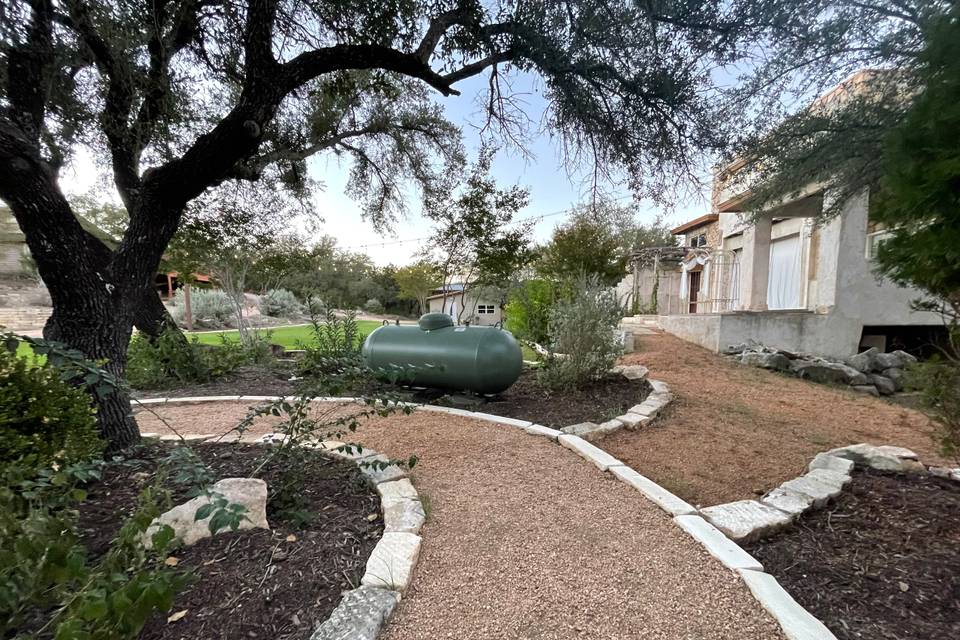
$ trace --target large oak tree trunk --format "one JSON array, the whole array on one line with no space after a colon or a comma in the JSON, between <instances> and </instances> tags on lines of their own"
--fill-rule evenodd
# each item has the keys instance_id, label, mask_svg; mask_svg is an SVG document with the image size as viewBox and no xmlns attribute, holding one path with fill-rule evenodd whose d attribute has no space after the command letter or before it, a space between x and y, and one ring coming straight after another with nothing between
<instances>
[{"instance_id":1,"label":"large oak tree trunk","mask_svg":"<svg viewBox=\"0 0 960 640\"><path fill-rule=\"evenodd\" d=\"M124 379L127 351L132 329L132 305L126 304L120 295L112 294L102 285L77 287L71 291L60 290L50 291L54 301L54 310L44 329L44 338L63 343L81 352L89 359L103 363L103 368L119 379ZM129 396L125 389L119 388L101 396L94 396L101 435L107 440L110 450L123 449L139 441L140 437L137 425L132 415Z\"/></svg>"}]
</instances>

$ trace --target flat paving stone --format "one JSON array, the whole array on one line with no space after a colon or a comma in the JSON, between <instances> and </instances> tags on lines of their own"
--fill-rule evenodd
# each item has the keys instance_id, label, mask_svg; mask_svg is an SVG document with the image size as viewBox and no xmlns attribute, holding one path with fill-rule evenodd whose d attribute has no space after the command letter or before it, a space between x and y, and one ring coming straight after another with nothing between
<instances>
[{"instance_id":1,"label":"flat paving stone","mask_svg":"<svg viewBox=\"0 0 960 640\"><path fill-rule=\"evenodd\" d=\"M810 477L809 474L783 483L779 488L809 496L812 500L812 506L817 507L823 506L827 501L837 496L842 492L842 488L834 484L826 484L817 480L815 477Z\"/></svg>"},{"instance_id":2,"label":"flat paving stone","mask_svg":"<svg viewBox=\"0 0 960 640\"><path fill-rule=\"evenodd\" d=\"M781 486L772 490L761 499L760 502L785 512L797 516L813 506L815 501L813 497Z\"/></svg>"},{"instance_id":3,"label":"flat paving stone","mask_svg":"<svg viewBox=\"0 0 960 640\"><path fill-rule=\"evenodd\" d=\"M616 466L609 468L610 472L622 481L636 489L648 499L672 516L697 514L696 508L628 466Z\"/></svg>"},{"instance_id":4,"label":"flat paving stone","mask_svg":"<svg viewBox=\"0 0 960 640\"><path fill-rule=\"evenodd\" d=\"M358 588L344 593L340 602L328 619L319 626L310 637L310 640L374 640L391 615L399 600L399 594L392 590L368 586L362 586Z\"/></svg>"},{"instance_id":5,"label":"flat paving stone","mask_svg":"<svg viewBox=\"0 0 960 640\"><path fill-rule=\"evenodd\" d=\"M561 431L536 424L532 424L532 425L524 429L528 434L546 437L552 440L556 441L562 433Z\"/></svg>"},{"instance_id":6,"label":"flat paving stone","mask_svg":"<svg viewBox=\"0 0 960 640\"><path fill-rule=\"evenodd\" d=\"M362 585L387 588L401 592L407 588L420 551L421 538L414 534L402 532L385 532L368 559L365 573L361 580Z\"/></svg>"},{"instance_id":7,"label":"flat paving stone","mask_svg":"<svg viewBox=\"0 0 960 640\"><path fill-rule=\"evenodd\" d=\"M600 425L590 422L584 422L564 427L560 430L565 434L567 434L581 437L594 431Z\"/></svg>"},{"instance_id":8,"label":"flat paving stone","mask_svg":"<svg viewBox=\"0 0 960 640\"><path fill-rule=\"evenodd\" d=\"M823 469L849 475L852 471L855 463L851 460L835 456L825 453L821 453L816 455L808 465L808 470Z\"/></svg>"},{"instance_id":9,"label":"flat paving stone","mask_svg":"<svg viewBox=\"0 0 960 640\"><path fill-rule=\"evenodd\" d=\"M792 516L774 507L752 500L742 500L701 509L700 513L711 523L735 541L750 541L758 539L775 531L785 526L791 522Z\"/></svg>"},{"instance_id":10,"label":"flat paving stone","mask_svg":"<svg viewBox=\"0 0 960 640\"><path fill-rule=\"evenodd\" d=\"M530 421L522 420L508 417L503 417L492 414L477 412L472 412L471 417L482 420L516 427L525 428L534 424Z\"/></svg>"},{"instance_id":11,"label":"flat paving stone","mask_svg":"<svg viewBox=\"0 0 960 640\"><path fill-rule=\"evenodd\" d=\"M601 470L606 471L612 467L623 466L623 463L604 451L579 437L566 434L557 438L560 445L573 451L591 462Z\"/></svg>"},{"instance_id":12,"label":"flat paving stone","mask_svg":"<svg viewBox=\"0 0 960 640\"><path fill-rule=\"evenodd\" d=\"M642 403L631 407L628 411L628 413L638 414L653 419L659 412L663 405L652 401L649 398Z\"/></svg>"},{"instance_id":13,"label":"flat paving stone","mask_svg":"<svg viewBox=\"0 0 960 640\"><path fill-rule=\"evenodd\" d=\"M761 563L731 540L725 534L698 515L684 515L674 517L674 522L696 540L714 557L727 567L731 569L744 569L756 571L764 571Z\"/></svg>"},{"instance_id":14,"label":"flat paving stone","mask_svg":"<svg viewBox=\"0 0 960 640\"><path fill-rule=\"evenodd\" d=\"M599 440L606 436L616 432L624 428L624 424L617 419L613 419L597 425L594 429L581 435L582 438L588 441L594 441Z\"/></svg>"},{"instance_id":15,"label":"flat paving stone","mask_svg":"<svg viewBox=\"0 0 960 640\"><path fill-rule=\"evenodd\" d=\"M418 534L426 517L421 501L405 498L397 499L383 500L381 504L383 512L386 532L402 532Z\"/></svg>"},{"instance_id":16,"label":"flat paving stone","mask_svg":"<svg viewBox=\"0 0 960 640\"><path fill-rule=\"evenodd\" d=\"M360 471L365 476L375 485L385 482L391 482L404 478L408 475L405 470L397 465L393 464L389 464L389 458L380 454L378 454L360 459L357 464ZM375 466L370 463L380 463Z\"/></svg>"},{"instance_id":17,"label":"flat paving stone","mask_svg":"<svg viewBox=\"0 0 960 640\"><path fill-rule=\"evenodd\" d=\"M738 570L737 572L758 601L779 623L788 640L836 640L835 636L829 631L825 625L794 600L783 588L773 576L760 571Z\"/></svg>"},{"instance_id":18,"label":"flat paving stone","mask_svg":"<svg viewBox=\"0 0 960 640\"><path fill-rule=\"evenodd\" d=\"M670 393L669 385L662 381L649 379L648 382L651 386L653 393L663 393L667 394Z\"/></svg>"},{"instance_id":19,"label":"flat paving stone","mask_svg":"<svg viewBox=\"0 0 960 640\"><path fill-rule=\"evenodd\" d=\"M651 421L651 418L638 414L629 413L616 417L628 430L634 430L642 427Z\"/></svg>"},{"instance_id":20,"label":"flat paving stone","mask_svg":"<svg viewBox=\"0 0 960 640\"><path fill-rule=\"evenodd\" d=\"M383 501L398 499L404 499L419 500L418 494L409 479L404 479L384 483L376 485L377 490Z\"/></svg>"}]
</instances>

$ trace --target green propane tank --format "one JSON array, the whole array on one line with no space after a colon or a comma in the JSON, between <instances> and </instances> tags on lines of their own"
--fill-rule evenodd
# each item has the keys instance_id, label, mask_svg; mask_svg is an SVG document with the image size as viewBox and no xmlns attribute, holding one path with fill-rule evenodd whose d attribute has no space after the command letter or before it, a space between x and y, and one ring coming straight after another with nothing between
<instances>
[{"instance_id":1,"label":"green propane tank","mask_svg":"<svg viewBox=\"0 0 960 640\"><path fill-rule=\"evenodd\" d=\"M480 326L455 326L451 317L442 313L429 313L422 316L417 325L384 325L373 331L365 340L362 350L364 361L371 369L386 371L407 371L411 377L405 380L416 386L438 387L456 390L468 390L482 394L492 394L504 391L518 379L522 370L522 351L511 333L498 327Z\"/></svg>"}]
</instances>

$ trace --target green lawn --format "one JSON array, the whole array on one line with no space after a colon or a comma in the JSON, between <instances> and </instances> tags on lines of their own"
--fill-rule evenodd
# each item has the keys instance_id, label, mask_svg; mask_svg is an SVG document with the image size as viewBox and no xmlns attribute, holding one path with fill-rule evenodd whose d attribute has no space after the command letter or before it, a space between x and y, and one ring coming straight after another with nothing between
<instances>
[{"instance_id":1,"label":"green lawn","mask_svg":"<svg viewBox=\"0 0 960 640\"><path fill-rule=\"evenodd\" d=\"M270 329L270 342L291 349L297 349L299 343L308 343L312 340L311 328L308 324L299 326L290 326L278 327ZM239 333L235 330L226 331L185 333L192 338L196 337L201 343L216 345L221 343L221 335L233 340L239 340ZM364 320L357 320L360 332L364 337L382 324L378 321Z\"/></svg>"}]
</instances>

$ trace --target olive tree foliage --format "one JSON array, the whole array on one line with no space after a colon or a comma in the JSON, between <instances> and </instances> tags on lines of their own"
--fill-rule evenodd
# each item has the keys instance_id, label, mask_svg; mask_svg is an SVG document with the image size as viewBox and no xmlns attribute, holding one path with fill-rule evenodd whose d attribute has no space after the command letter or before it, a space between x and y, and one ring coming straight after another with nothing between
<instances>
[{"instance_id":1,"label":"olive tree foliage","mask_svg":"<svg viewBox=\"0 0 960 640\"><path fill-rule=\"evenodd\" d=\"M811 193L811 189L830 192L824 203L821 221L838 215L847 199L877 185L882 173L886 133L904 121L914 97L922 93L926 83L922 53L929 38L945 21L957 19L956 3L943 0L874 0L837 2L827 24L835 33L822 38L811 48L806 40L799 40L795 51L786 50L778 63L765 65L745 87L749 96L751 87L791 82L789 108L770 102L759 112L758 127L746 128L731 146L726 158L743 165L737 172L750 192L745 204L752 216L785 200ZM788 72L798 65L811 70L800 83Z\"/></svg>"},{"instance_id":2,"label":"olive tree foliage","mask_svg":"<svg viewBox=\"0 0 960 640\"><path fill-rule=\"evenodd\" d=\"M501 79L520 71L541 77L550 107L543 124L562 138L568 157L593 160L600 171L617 166L624 168L640 194L659 196L706 154L723 146L731 127L742 126L734 115L750 112L716 90L715 67L756 60L759 45L765 57L756 76L785 75L785 59L796 60L800 50L822 55L804 62L812 64L874 36L866 24L846 32L835 29L836 2L772 0L634 2L630 0L155 0L0 0L0 197L11 207L53 300L53 312L44 332L47 338L66 342L121 376L133 324L149 329L159 316L150 281L190 202L212 187L233 181L272 181L295 190L309 188L304 163L308 154L328 148L355 159L354 185L376 220L396 214L402 204L393 180L405 173L438 178L424 186L426 196L445 192L441 180L457 173L444 168L460 151L405 120L383 133L367 119L392 111L437 117L431 96L457 97L457 82L485 73L489 78L488 115L492 131L509 138L525 123L522 101L512 100ZM109 248L81 228L59 184L59 170L81 144L99 151L130 220L117 248ZM99 427L114 447L122 447L138 439L125 394L116 394L98 406ZM779 86L751 83L750 92L775 93ZM843 43L824 50L821 40Z\"/></svg>"}]
</instances>

